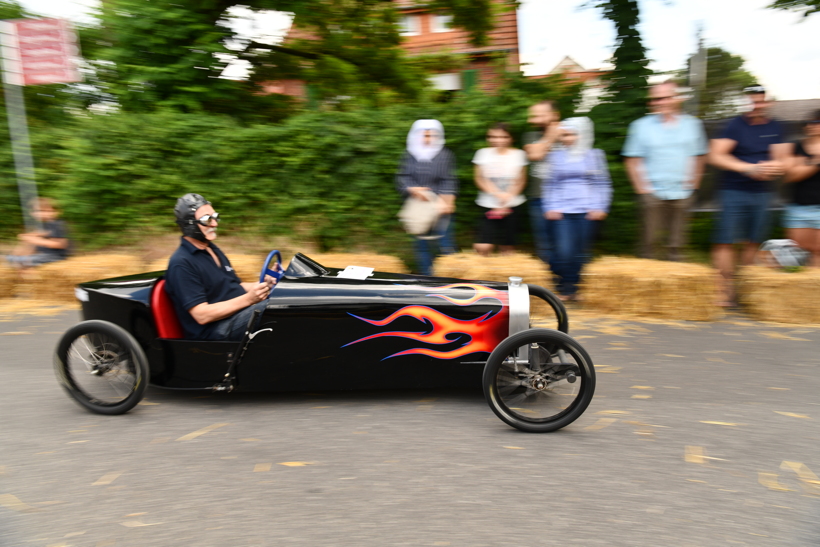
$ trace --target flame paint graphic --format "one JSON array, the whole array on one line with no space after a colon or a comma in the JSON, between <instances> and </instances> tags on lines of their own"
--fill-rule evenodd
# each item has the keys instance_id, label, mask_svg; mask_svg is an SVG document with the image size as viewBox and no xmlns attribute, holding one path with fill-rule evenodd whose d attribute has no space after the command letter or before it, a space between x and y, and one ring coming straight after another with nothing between
<instances>
[{"instance_id":1,"label":"flame paint graphic","mask_svg":"<svg viewBox=\"0 0 820 547\"><path fill-rule=\"evenodd\" d=\"M391 331L379 333L364 337L349 343L345 347L368 340L383 337L399 337L436 345L452 344L462 335L467 335L468 339L460 347L450 351L437 351L433 349L415 348L398 352L383 359L404 355L424 355L440 359L452 359L476 352L491 352L507 336L509 311L508 306L508 293L481 285L465 283L458 283L435 288L431 290L442 290L454 288L470 288L476 292L469 298L459 299L439 294L427 294L460 306L468 306L486 298L498 300L502 308L496 312L491 311L479 317L468 320L459 320L426 306L413 305L402 308L381 320L371 320L351 314L350 315L375 326L386 326L401 317L412 317L426 324L426 329L421 332Z\"/></svg>"}]
</instances>

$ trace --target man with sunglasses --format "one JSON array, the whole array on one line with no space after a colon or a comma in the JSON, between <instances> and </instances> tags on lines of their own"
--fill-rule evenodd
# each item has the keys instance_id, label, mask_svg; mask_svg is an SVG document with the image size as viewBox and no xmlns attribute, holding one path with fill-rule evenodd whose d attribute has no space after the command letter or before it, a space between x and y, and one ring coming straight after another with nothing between
<instances>
[{"instance_id":1,"label":"man with sunglasses","mask_svg":"<svg viewBox=\"0 0 820 547\"><path fill-rule=\"evenodd\" d=\"M712 256L714 265L720 271L723 293L718 303L722 306L735 306L735 297L733 280L735 260L734 244L742 241L741 262L744 266L753 263L759 244L768 238L769 212L774 196L774 180L783 174L785 161L789 153L789 145L784 142L784 132L780 123L768 117L768 109L771 103L764 88L756 85L744 89L748 102L748 112L729 121L718 138L711 140L709 162L723 171L720 178L719 194L722 208L713 238Z\"/></svg>"},{"instance_id":2,"label":"man with sunglasses","mask_svg":"<svg viewBox=\"0 0 820 547\"><path fill-rule=\"evenodd\" d=\"M649 91L649 105L652 113L633 122L630 126L623 153L626 169L634 189L641 199L643 222L640 255L644 258L660 258L658 247L662 229L668 229L667 259L679 261L685 242L689 213L695 199L694 191L699 187L704 169L707 143L702 121L680 112L681 102L675 82L665 82L654 86Z\"/></svg>"},{"instance_id":3,"label":"man with sunglasses","mask_svg":"<svg viewBox=\"0 0 820 547\"><path fill-rule=\"evenodd\" d=\"M213 242L217 237L219 215L208 201L199 194L189 193L178 199L175 208L176 221L183 233L180 246L171 258L165 276L165 289L174 304L179 320L188 339L240 340L253 311L257 309L264 311L271 290L276 281L268 275L263 283L241 282L232 267L229 260Z\"/></svg>"}]
</instances>

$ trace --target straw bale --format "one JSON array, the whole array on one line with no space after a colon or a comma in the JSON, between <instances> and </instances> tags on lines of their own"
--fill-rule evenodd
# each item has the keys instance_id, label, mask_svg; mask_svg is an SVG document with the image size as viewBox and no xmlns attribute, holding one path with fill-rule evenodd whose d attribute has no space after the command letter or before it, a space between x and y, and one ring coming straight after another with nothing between
<instances>
[{"instance_id":1,"label":"straw bale","mask_svg":"<svg viewBox=\"0 0 820 547\"><path fill-rule=\"evenodd\" d=\"M142 263L138 257L126 254L97 254L73 257L62 261L51 263L36 267L21 285L19 292L32 298L39 299L46 295L48 299L63 302L71 302L75 301L74 288L79 283L114 277L136 274L142 271Z\"/></svg>"},{"instance_id":2,"label":"straw bale","mask_svg":"<svg viewBox=\"0 0 820 547\"><path fill-rule=\"evenodd\" d=\"M13 296L16 277L17 273L13 267L9 266L4 263L0 263L0 298L5 298Z\"/></svg>"},{"instance_id":3,"label":"straw bale","mask_svg":"<svg viewBox=\"0 0 820 547\"><path fill-rule=\"evenodd\" d=\"M406 273L407 269L403 262L397 257L391 256L365 253L361 254L333 253L324 254L315 253L307 256L324 266L334 268L344 268L351 265L370 267L377 271L396 273ZM247 281L258 280L264 260L267 255L233 254L227 255L240 280ZM168 258L154 260L148 264L148 271L155 271L166 270ZM287 267L291 258L283 255L283 266Z\"/></svg>"},{"instance_id":4,"label":"straw bale","mask_svg":"<svg viewBox=\"0 0 820 547\"><path fill-rule=\"evenodd\" d=\"M552 276L548 267L540 260L528 254L518 253L511 255L492 255L486 258L471 252L461 253L441 256L436 259L433 266L433 274L442 277L452 277L469 280L508 282L510 276L517 276L523 278L524 283L537 285L552 290L553 286L551 280ZM530 313L532 317L549 319L554 317L554 313L547 303L536 297L530 297Z\"/></svg>"},{"instance_id":5,"label":"straw bale","mask_svg":"<svg viewBox=\"0 0 820 547\"><path fill-rule=\"evenodd\" d=\"M334 268L345 268L351 265L374 268L375 271L394 273L408 273L407 267L398 257L387 255L383 255L372 253L311 253L306 255L323 266Z\"/></svg>"},{"instance_id":6,"label":"straw bale","mask_svg":"<svg viewBox=\"0 0 820 547\"><path fill-rule=\"evenodd\" d=\"M630 258L604 257L586 266L583 272L581 290L585 307L607 313L646 316L673 319L706 321L720 318L723 312L715 303L717 291L717 275L715 270L705 265Z\"/></svg>"},{"instance_id":7,"label":"straw bale","mask_svg":"<svg viewBox=\"0 0 820 547\"><path fill-rule=\"evenodd\" d=\"M748 266L740 270L737 277L738 285L738 295L740 302L751 317L759 320L789 323L820 323L820 269L812 268L790 273L759 266Z\"/></svg>"},{"instance_id":8,"label":"straw bale","mask_svg":"<svg viewBox=\"0 0 820 547\"><path fill-rule=\"evenodd\" d=\"M507 282L510 276L522 277L525 283L534 284L551 289L551 275L547 266L540 260L528 254L516 253L509 255L492 255L486 258L471 252L461 253L441 256L436 259L433 266L433 272L435 276L446 277L452 277L471 280L479 280Z\"/></svg>"}]
</instances>

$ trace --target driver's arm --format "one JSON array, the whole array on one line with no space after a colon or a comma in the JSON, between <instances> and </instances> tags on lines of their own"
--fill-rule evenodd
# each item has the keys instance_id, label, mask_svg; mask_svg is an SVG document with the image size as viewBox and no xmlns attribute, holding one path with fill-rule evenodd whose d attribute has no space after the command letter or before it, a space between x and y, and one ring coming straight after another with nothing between
<instances>
[{"instance_id":1,"label":"driver's arm","mask_svg":"<svg viewBox=\"0 0 820 547\"><path fill-rule=\"evenodd\" d=\"M264 283L247 283L253 286L251 290L246 289L247 293L229 300L212 304L208 303L201 303L187 310L198 324L203 325L226 318L247 307L263 300L267 298L270 292L270 285L266 282ZM243 287L247 284L243 283Z\"/></svg>"}]
</instances>

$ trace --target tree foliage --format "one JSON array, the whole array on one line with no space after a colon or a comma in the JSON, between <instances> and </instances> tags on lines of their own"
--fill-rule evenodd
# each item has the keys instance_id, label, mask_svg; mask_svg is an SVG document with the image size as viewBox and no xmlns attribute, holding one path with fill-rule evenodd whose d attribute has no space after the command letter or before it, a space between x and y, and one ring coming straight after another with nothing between
<instances>
[{"instance_id":1,"label":"tree foliage","mask_svg":"<svg viewBox=\"0 0 820 547\"><path fill-rule=\"evenodd\" d=\"M102 3L99 27L88 31L84 42L90 47L86 55L94 59L100 82L106 92L126 111L145 112L157 108L171 108L185 112L203 111L229 114L248 121L282 119L293 107L286 98L260 94L258 83L273 80L298 79L311 82L322 96L371 96L374 88L392 89L405 97L418 97L425 81L423 70L409 60L400 46L397 10L393 2L381 0L251 0L245 5L255 10L275 10L293 13L299 31L287 43L274 46L257 43L243 43L230 27L226 11L234 3L221 0L110 0ZM476 45L482 43L493 24L494 4L489 0L437 0L428 6L434 10L445 10L454 15L454 23L467 29ZM252 65L251 81L236 81L219 78L234 52L229 46L240 44L246 49L238 55ZM513 0L502 0L506 6L514 6Z\"/></svg>"},{"instance_id":2,"label":"tree foliage","mask_svg":"<svg viewBox=\"0 0 820 547\"><path fill-rule=\"evenodd\" d=\"M787 10L801 12L805 18L814 13L820 12L820 0L777 0L767 7L774 9Z\"/></svg>"},{"instance_id":3,"label":"tree foliage","mask_svg":"<svg viewBox=\"0 0 820 547\"><path fill-rule=\"evenodd\" d=\"M719 47L709 47L706 51L707 58L705 83L699 94L698 117L705 119L722 119L736 115L743 88L754 84L758 79L744 68L745 61L741 56L733 54ZM684 82L693 58L689 58L687 62L687 69L678 74L678 79Z\"/></svg>"},{"instance_id":4,"label":"tree foliage","mask_svg":"<svg viewBox=\"0 0 820 547\"><path fill-rule=\"evenodd\" d=\"M608 82L604 101L592 109L589 116L595 121L596 137L596 146L604 150L609 160L614 192L606 233L614 237L602 240L603 247L609 251L628 249L636 239L638 231L637 212L634 195L620 159L620 154L630 123L646 114L647 78L651 73L647 66L649 62L638 28L640 20L638 0L611 0L597 4L606 18L614 23L616 31L616 45L613 55L614 70L604 78Z\"/></svg>"}]
</instances>

